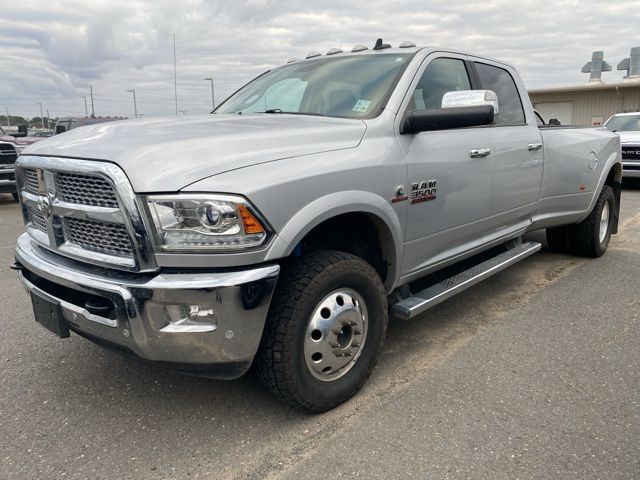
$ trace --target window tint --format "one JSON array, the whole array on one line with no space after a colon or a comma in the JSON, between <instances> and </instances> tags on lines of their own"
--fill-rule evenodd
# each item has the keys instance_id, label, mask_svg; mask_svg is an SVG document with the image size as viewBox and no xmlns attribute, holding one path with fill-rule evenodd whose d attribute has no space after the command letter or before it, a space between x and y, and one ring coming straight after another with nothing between
<instances>
[{"instance_id":1,"label":"window tint","mask_svg":"<svg viewBox=\"0 0 640 480\"><path fill-rule=\"evenodd\" d=\"M524 110L514 81L510 74L504 69L481 63L475 63L476 69L483 89L494 91L498 97L499 115L495 116L494 125L521 125L525 123Z\"/></svg>"},{"instance_id":2,"label":"window tint","mask_svg":"<svg viewBox=\"0 0 640 480\"><path fill-rule=\"evenodd\" d=\"M413 97L409 106L408 110L436 109L440 109L442 100L445 93L452 91L471 90L469 78L463 61L458 59L444 58L437 58L430 62L426 68L413 94Z\"/></svg>"}]
</instances>

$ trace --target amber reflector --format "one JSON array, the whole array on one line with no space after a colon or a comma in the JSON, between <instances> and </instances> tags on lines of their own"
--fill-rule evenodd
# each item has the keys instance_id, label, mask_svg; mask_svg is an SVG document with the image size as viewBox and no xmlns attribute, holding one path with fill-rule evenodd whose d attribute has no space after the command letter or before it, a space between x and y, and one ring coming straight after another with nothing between
<instances>
[{"instance_id":1,"label":"amber reflector","mask_svg":"<svg viewBox=\"0 0 640 480\"><path fill-rule=\"evenodd\" d=\"M246 234L255 234L264 233L264 230L258 221L244 205L240 204L238 207L239 212L243 222L244 230Z\"/></svg>"}]
</instances>

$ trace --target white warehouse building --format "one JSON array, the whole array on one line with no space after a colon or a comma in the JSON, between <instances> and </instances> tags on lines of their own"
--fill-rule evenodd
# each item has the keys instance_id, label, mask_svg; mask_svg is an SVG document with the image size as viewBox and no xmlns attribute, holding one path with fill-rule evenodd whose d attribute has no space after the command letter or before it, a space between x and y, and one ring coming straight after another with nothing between
<instances>
[{"instance_id":1,"label":"white warehouse building","mask_svg":"<svg viewBox=\"0 0 640 480\"><path fill-rule=\"evenodd\" d=\"M533 89L528 91L532 104L546 122L554 118L564 125L600 125L615 113L640 111L640 47L636 47L631 50L631 56L623 60L617 66L618 70L626 70L627 74L621 83L610 84L602 82L601 77L602 72L611 71L611 66L604 61L602 52L593 52L592 60L582 68L582 73L590 73L590 78L588 83L582 85Z\"/></svg>"}]
</instances>

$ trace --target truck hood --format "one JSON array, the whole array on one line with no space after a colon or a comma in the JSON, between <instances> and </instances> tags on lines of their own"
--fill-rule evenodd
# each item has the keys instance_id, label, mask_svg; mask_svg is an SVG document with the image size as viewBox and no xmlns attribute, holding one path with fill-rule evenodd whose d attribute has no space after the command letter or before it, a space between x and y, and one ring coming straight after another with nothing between
<instances>
[{"instance_id":1,"label":"truck hood","mask_svg":"<svg viewBox=\"0 0 640 480\"><path fill-rule=\"evenodd\" d=\"M83 127L46 139L27 148L22 154L104 160L115 163L123 169L136 192L159 192L176 191L196 181L227 171L276 160L353 147L359 145L367 126L360 120L285 114L255 114L245 115L225 114L180 120L174 117L112 122Z\"/></svg>"},{"instance_id":2,"label":"truck hood","mask_svg":"<svg viewBox=\"0 0 640 480\"><path fill-rule=\"evenodd\" d=\"M619 136L622 144L629 143L640 143L640 131L618 131L616 132Z\"/></svg>"}]
</instances>

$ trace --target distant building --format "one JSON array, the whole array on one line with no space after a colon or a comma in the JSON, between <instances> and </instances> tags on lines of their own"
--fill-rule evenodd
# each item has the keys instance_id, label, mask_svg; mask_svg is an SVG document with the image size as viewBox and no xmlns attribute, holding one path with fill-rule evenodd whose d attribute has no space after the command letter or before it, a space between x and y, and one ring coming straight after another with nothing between
<instances>
[{"instance_id":1,"label":"distant building","mask_svg":"<svg viewBox=\"0 0 640 480\"><path fill-rule=\"evenodd\" d=\"M558 87L528 90L529 96L534 107L541 115L545 121L556 118L562 125L601 125L614 113L640 111L640 81L636 82L625 82L616 84L594 83L569 87Z\"/></svg>"},{"instance_id":2,"label":"distant building","mask_svg":"<svg viewBox=\"0 0 640 480\"><path fill-rule=\"evenodd\" d=\"M631 48L630 57L623 59L617 66L617 70L625 70L627 74L621 83L611 84L602 82L601 77L603 72L611 71L612 67L604 60L604 53L600 51L593 52L592 59L582 67L582 72L591 74L588 83L576 86L533 89L528 92L533 106L547 122L552 119L557 119L562 125L602 125L607 118L615 113L640 111L640 47Z\"/></svg>"}]
</instances>

